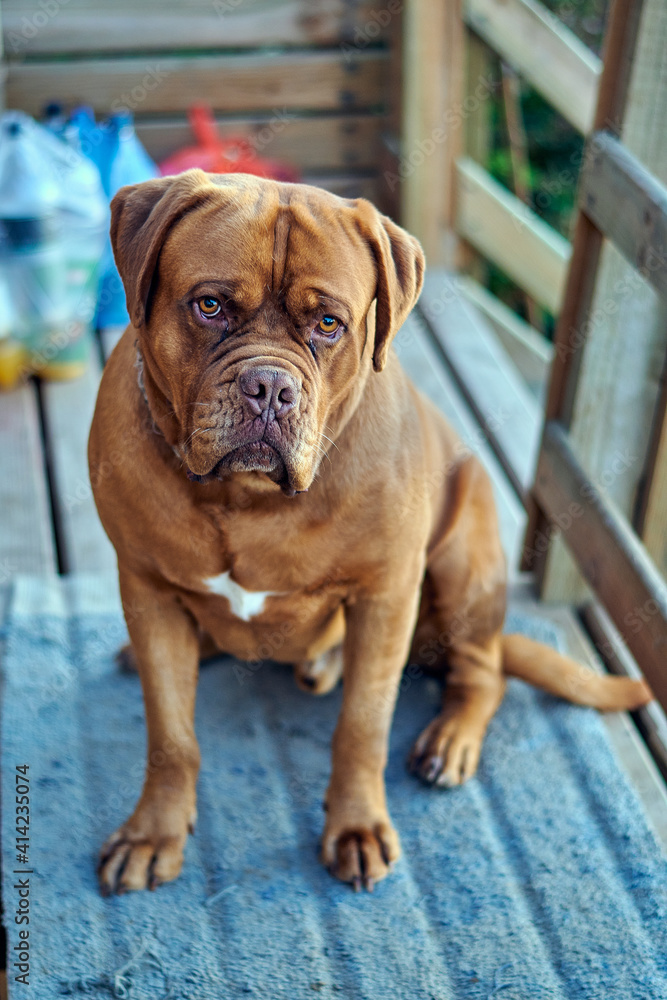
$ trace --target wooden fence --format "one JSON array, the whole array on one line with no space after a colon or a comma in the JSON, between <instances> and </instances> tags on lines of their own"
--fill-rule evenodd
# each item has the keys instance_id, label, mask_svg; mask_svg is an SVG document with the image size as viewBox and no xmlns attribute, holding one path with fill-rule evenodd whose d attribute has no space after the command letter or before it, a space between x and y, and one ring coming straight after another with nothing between
<instances>
[{"instance_id":1,"label":"wooden fence","mask_svg":"<svg viewBox=\"0 0 667 1000\"><path fill-rule=\"evenodd\" d=\"M404 102L404 129L399 171L402 176L404 219L424 242L430 266L465 267L472 250L498 266L534 299L558 317L554 348L470 277L457 288L484 315L521 370L547 374L552 355L545 416L522 397L499 430L492 425L493 376L475 377L490 339L460 311L434 309L443 302L442 284L431 278L420 307L448 361L486 427L488 436L531 514L523 564L537 573L543 596L580 604L592 632L603 639L616 666L627 657L616 654L621 636L662 702L667 707L667 454L665 363L667 336L667 130L656 124L667 122L667 9L661 0L612 0L603 61L598 59L540 3L528 0L442 0L436 33L430 7L411 0L405 14L404 65L411 75ZM480 40L509 63L587 138L579 183L577 220L572 243L553 230L516 195L500 185L474 157L475 138L469 124L481 112L492 85L477 70L490 64L479 53ZM416 122L409 114L417 97L422 105ZM547 416L540 445L540 417ZM428 62L418 58L426 50L433 56Z\"/></svg>"},{"instance_id":2,"label":"wooden fence","mask_svg":"<svg viewBox=\"0 0 667 1000\"><path fill-rule=\"evenodd\" d=\"M142 0L136 4L123 0L46 0L38 5L19 0L6 0L2 9L5 67L5 106L40 116L47 101L58 101L69 107L85 102L101 115L126 106L135 114L138 134L150 154L158 160L193 141L185 116L189 106L204 99L213 107L221 135L247 136L260 155L287 160L301 171L303 178L349 196L364 195L380 203L384 196L379 166L385 156L380 139L386 120L391 83L389 43L395 0L377 6L370 0L271 0Z\"/></svg>"}]
</instances>

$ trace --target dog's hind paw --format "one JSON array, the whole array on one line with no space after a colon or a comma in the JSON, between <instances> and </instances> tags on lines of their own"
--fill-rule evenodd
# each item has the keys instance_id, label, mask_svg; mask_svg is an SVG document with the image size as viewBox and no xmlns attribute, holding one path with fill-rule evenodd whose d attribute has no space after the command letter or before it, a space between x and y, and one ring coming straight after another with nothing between
<instances>
[{"instance_id":1,"label":"dog's hind paw","mask_svg":"<svg viewBox=\"0 0 667 1000\"><path fill-rule=\"evenodd\" d=\"M342 675L343 665L342 646L337 646L314 660L302 661L294 665L294 675L297 685L306 692L317 695L323 695L332 690L338 683Z\"/></svg>"},{"instance_id":2,"label":"dog's hind paw","mask_svg":"<svg viewBox=\"0 0 667 1000\"><path fill-rule=\"evenodd\" d=\"M118 668L121 673L137 673L138 668L134 651L130 642L119 649L115 656L115 661Z\"/></svg>"},{"instance_id":3,"label":"dog's hind paw","mask_svg":"<svg viewBox=\"0 0 667 1000\"><path fill-rule=\"evenodd\" d=\"M408 761L409 769L427 783L438 787L451 788L462 784L475 774L478 765L484 734L479 728L466 723L455 715L447 717L445 713L441 713L429 725L417 739Z\"/></svg>"}]
</instances>

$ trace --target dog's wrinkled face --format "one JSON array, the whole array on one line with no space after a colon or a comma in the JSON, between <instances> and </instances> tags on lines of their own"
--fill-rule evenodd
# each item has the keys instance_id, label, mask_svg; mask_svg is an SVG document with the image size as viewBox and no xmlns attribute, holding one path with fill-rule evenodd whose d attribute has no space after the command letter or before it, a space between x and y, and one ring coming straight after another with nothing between
<instances>
[{"instance_id":1,"label":"dog's wrinkled face","mask_svg":"<svg viewBox=\"0 0 667 1000\"><path fill-rule=\"evenodd\" d=\"M418 297L424 259L417 242L363 200L347 201L309 186L282 184L243 175L208 175L192 170L186 174L122 189L112 204L112 240L142 358L145 389L155 421L187 467L190 478L206 481L238 472L261 472L290 495L308 489L323 457L358 402L371 367L383 368L390 340ZM370 307L376 299L376 319Z\"/></svg>"}]
</instances>

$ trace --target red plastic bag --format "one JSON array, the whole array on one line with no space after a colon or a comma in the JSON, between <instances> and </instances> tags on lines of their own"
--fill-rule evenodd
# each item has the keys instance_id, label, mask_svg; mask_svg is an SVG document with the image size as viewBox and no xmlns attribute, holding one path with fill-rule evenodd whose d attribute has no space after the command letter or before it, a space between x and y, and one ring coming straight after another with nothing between
<instances>
[{"instance_id":1,"label":"red plastic bag","mask_svg":"<svg viewBox=\"0 0 667 1000\"><path fill-rule=\"evenodd\" d=\"M250 141L243 137L234 137L223 140L218 135L214 117L209 107L205 105L192 105L187 116L197 144L178 151L159 164L161 175L173 175L197 167L211 173L246 173L282 181L293 182L299 180L297 171L288 165L278 161L258 157Z\"/></svg>"}]
</instances>

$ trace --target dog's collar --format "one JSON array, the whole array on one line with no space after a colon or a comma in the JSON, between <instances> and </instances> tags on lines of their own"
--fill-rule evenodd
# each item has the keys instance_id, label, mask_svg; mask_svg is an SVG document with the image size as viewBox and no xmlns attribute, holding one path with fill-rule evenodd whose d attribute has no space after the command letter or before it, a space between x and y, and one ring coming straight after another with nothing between
<instances>
[{"instance_id":1,"label":"dog's collar","mask_svg":"<svg viewBox=\"0 0 667 1000\"><path fill-rule=\"evenodd\" d=\"M144 366L144 361L138 344L135 344L136 352L136 356L135 367L137 371L137 381L141 394L146 405L150 409L143 376ZM156 429L154 423L154 429Z\"/></svg>"},{"instance_id":2,"label":"dog's collar","mask_svg":"<svg viewBox=\"0 0 667 1000\"><path fill-rule=\"evenodd\" d=\"M143 374L144 370L144 360L137 342L136 346L136 356L135 367L137 371L137 382L144 402L151 418L152 428L153 432L164 438L164 434L157 425L151 410L145 386L144 378ZM178 449L172 445L172 450L179 460L183 461L182 457Z\"/></svg>"}]
</instances>

